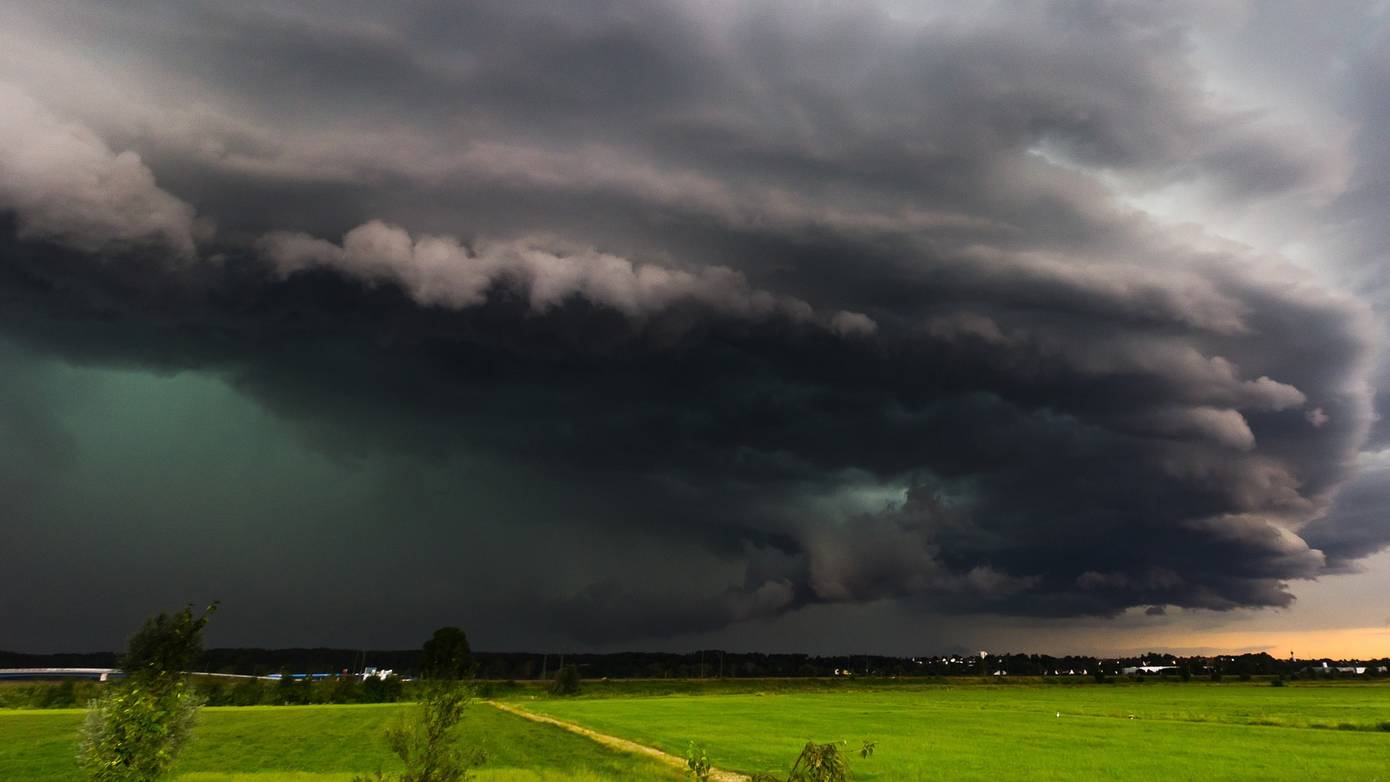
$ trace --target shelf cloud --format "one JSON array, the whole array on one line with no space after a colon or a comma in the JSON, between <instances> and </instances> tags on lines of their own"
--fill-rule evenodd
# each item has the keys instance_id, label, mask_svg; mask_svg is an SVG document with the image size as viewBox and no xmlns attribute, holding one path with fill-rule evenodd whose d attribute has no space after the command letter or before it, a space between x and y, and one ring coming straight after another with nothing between
<instances>
[{"instance_id":1,"label":"shelf cloud","mask_svg":"<svg viewBox=\"0 0 1390 782\"><path fill-rule=\"evenodd\" d=\"M502 645L552 633L594 645L643 642L788 617L817 606L895 605L908 612L1065 618L1291 606L1294 583L1346 572L1390 543L1377 451L1387 236L1367 201L1390 182L1390 152L1355 128L1389 111L1382 91L1355 91L1330 107L1314 86L1290 82L1289 109L1239 87L1211 47L1240 56L1242 38L1300 24L1218 5L1033 3L934 9L769 3L630 4L601 2L372 5L330 12L311 4L63 3L16 10L0 41L0 307L0 359L19 378L45 362L222 381L314 452L355 468L392 499L344 509L341 524L364 535L445 541L428 556L469 562L471 536L486 536L515 579L492 591L419 576L413 559L362 549L305 554L305 579L370 565L393 578L403 604L426 594L485 620ZM24 530L46 528L51 475L83 461L49 391L16 383L0 416L0 489L23 497ZM383 458L451 475L480 460L528 485L527 494L432 494L379 467ZM224 600L253 599L261 570L253 559L210 575ZM1390 37L1380 34L1343 70L1373 85ZM530 553L539 535L567 541L563 567ZM37 577L24 562L6 562L0 584ZM146 529L118 506L103 511L114 528ZM109 554L143 562L138 534ZM473 509L486 505L507 523L484 524ZM322 598L348 616L346 597Z\"/></svg>"}]
</instances>

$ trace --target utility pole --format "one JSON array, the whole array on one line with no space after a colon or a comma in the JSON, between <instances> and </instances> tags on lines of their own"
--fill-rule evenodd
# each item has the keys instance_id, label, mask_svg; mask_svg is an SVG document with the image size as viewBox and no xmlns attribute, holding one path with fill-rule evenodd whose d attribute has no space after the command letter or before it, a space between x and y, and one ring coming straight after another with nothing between
<instances>
[{"instance_id":1,"label":"utility pole","mask_svg":"<svg viewBox=\"0 0 1390 782\"><path fill-rule=\"evenodd\" d=\"M721 680L724 676L724 659L725 653L722 649L720 652L719 677Z\"/></svg>"},{"instance_id":2,"label":"utility pole","mask_svg":"<svg viewBox=\"0 0 1390 782\"><path fill-rule=\"evenodd\" d=\"M541 675L541 679L544 680L547 678L548 668L548 652L543 655L543 667Z\"/></svg>"}]
</instances>

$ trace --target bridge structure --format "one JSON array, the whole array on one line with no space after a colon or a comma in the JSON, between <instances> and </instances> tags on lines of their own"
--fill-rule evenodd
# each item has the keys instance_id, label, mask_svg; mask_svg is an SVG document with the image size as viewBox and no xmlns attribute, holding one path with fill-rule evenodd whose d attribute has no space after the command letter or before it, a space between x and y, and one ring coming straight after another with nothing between
<instances>
[{"instance_id":1,"label":"bridge structure","mask_svg":"<svg viewBox=\"0 0 1390 782\"><path fill-rule=\"evenodd\" d=\"M53 667L39 667L37 668L16 668L0 669L0 680L26 680L37 681L61 679L88 679L102 681L124 677L124 671L115 668ZM259 676L204 672L188 672L191 676L239 679L279 680L281 675ZM300 674L295 678L302 678L307 675ZM315 673L315 677L328 675Z\"/></svg>"},{"instance_id":2,"label":"bridge structure","mask_svg":"<svg viewBox=\"0 0 1390 782\"><path fill-rule=\"evenodd\" d=\"M18 668L0 669L0 680L40 680L63 679L92 679L102 681L123 676L123 672L115 668L39 667L37 668Z\"/></svg>"}]
</instances>

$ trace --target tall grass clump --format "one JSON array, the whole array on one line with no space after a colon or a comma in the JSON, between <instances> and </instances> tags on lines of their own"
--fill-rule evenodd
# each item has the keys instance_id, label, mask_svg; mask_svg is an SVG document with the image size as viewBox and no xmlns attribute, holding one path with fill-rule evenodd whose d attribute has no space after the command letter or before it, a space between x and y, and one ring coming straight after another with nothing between
<instances>
[{"instance_id":1,"label":"tall grass clump","mask_svg":"<svg viewBox=\"0 0 1390 782\"><path fill-rule=\"evenodd\" d=\"M819 744L809 740L797 758L785 782L847 782L852 778L847 756L835 742ZM876 742L865 741L859 751L860 758L872 757L876 748ZM751 782L784 782L773 775L764 773L753 775Z\"/></svg>"}]
</instances>

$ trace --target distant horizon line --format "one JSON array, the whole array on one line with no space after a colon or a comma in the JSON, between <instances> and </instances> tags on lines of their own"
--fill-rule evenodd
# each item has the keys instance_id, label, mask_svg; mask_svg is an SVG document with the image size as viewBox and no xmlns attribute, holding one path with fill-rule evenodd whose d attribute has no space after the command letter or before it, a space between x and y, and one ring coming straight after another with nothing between
<instances>
[{"instance_id":1,"label":"distant horizon line","mask_svg":"<svg viewBox=\"0 0 1390 782\"><path fill-rule=\"evenodd\" d=\"M616 651L552 650L472 650L472 654L483 656L546 657L608 657L628 655L694 657L703 654L719 654L731 656L802 657L817 659L877 658L895 660L978 658L980 651L985 651L988 657L1015 656L1062 658L1088 658L1102 661L1109 659L1121 660L1155 656L1163 656L1186 659L1265 654L1276 660L1311 661L1365 661L1390 660L1390 651L1381 656L1339 656L1333 655L1281 656L1266 648L1224 649L1209 647L1168 648L1156 647L1139 651L1135 649L1102 653L1084 652L1055 653L1030 651L1004 650L997 653L984 650L940 652L925 654L897 654L874 652L828 653L789 651L737 651L725 648L707 647L678 652L629 649ZM328 652L348 654L362 654L408 655L421 653L418 647L391 648L385 647L313 646L293 645L289 646L213 646L205 648L204 653L237 651L258 652ZM0 648L0 657L69 657L120 656L124 652L117 650L59 651L34 652Z\"/></svg>"}]
</instances>

